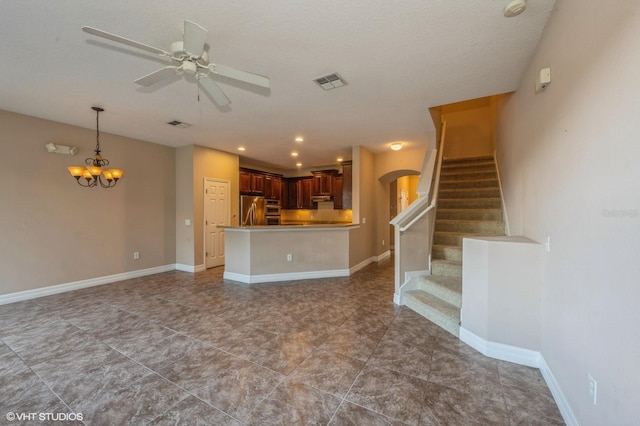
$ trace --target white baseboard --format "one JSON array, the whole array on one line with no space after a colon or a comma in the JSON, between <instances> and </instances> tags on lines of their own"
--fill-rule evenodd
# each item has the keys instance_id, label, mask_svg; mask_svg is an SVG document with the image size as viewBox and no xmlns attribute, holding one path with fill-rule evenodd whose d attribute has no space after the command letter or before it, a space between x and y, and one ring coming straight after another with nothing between
<instances>
[{"instance_id":1,"label":"white baseboard","mask_svg":"<svg viewBox=\"0 0 640 426\"><path fill-rule=\"evenodd\" d=\"M400 294L396 293L394 293L394 297L393 298L394 304L400 306L404 305L403 301L401 298Z\"/></svg>"},{"instance_id":2,"label":"white baseboard","mask_svg":"<svg viewBox=\"0 0 640 426\"><path fill-rule=\"evenodd\" d=\"M349 269L349 274L353 274L357 272L372 263L375 262L375 259L376 258L372 257L367 259L354 266Z\"/></svg>"},{"instance_id":3,"label":"white baseboard","mask_svg":"<svg viewBox=\"0 0 640 426\"><path fill-rule=\"evenodd\" d=\"M462 327L460 329L460 339L467 344L480 352L484 355L489 357L532 367L539 368L540 352L485 340L466 329Z\"/></svg>"},{"instance_id":4,"label":"white baseboard","mask_svg":"<svg viewBox=\"0 0 640 426\"><path fill-rule=\"evenodd\" d=\"M378 255L375 261L378 262L379 262L386 259L390 257L392 251L388 250L382 253L383 254Z\"/></svg>"},{"instance_id":5,"label":"white baseboard","mask_svg":"<svg viewBox=\"0 0 640 426\"><path fill-rule=\"evenodd\" d=\"M539 369L553 396L565 423L569 426L577 426L580 424L572 410L558 383L555 378L551 370L542 356L541 355Z\"/></svg>"},{"instance_id":6,"label":"white baseboard","mask_svg":"<svg viewBox=\"0 0 640 426\"><path fill-rule=\"evenodd\" d=\"M0 295L0 305L12 303L41 297L81 289L120 281L174 270L176 269L176 264L170 264L161 266L122 273L100 277L55 285L17 292L3 295Z\"/></svg>"},{"instance_id":7,"label":"white baseboard","mask_svg":"<svg viewBox=\"0 0 640 426\"><path fill-rule=\"evenodd\" d=\"M200 272L206 270L205 264L195 265L177 264L179 263L175 264L175 269L180 271L193 273Z\"/></svg>"},{"instance_id":8,"label":"white baseboard","mask_svg":"<svg viewBox=\"0 0 640 426\"><path fill-rule=\"evenodd\" d=\"M460 340L482 353L485 356L539 369L549 389L552 394L565 423L570 426L578 426L579 423L552 372L540 352L488 341L461 327L460 330Z\"/></svg>"},{"instance_id":9,"label":"white baseboard","mask_svg":"<svg viewBox=\"0 0 640 426\"><path fill-rule=\"evenodd\" d=\"M248 275L225 271L222 278L249 284L284 281L290 281L306 279L342 277L349 276L349 270L345 269L335 270L315 271L288 273L253 275Z\"/></svg>"}]
</instances>

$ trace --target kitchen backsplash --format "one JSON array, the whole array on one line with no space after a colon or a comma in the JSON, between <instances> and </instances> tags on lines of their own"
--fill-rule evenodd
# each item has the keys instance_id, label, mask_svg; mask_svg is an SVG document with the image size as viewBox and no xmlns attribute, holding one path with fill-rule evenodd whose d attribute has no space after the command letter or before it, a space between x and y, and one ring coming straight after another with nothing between
<instances>
[{"instance_id":1,"label":"kitchen backsplash","mask_svg":"<svg viewBox=\"0 0 640 426\"><path fill-rule=\"evenodd\" d=\"M327 208L323 208L319 205L319 209L307 210L300 209L294 210L281 210L281 224L291 223L307 222L314 223L352 223L352 210L336 210ZM328 204L333 204L330 201Z\"/></svg>"}]
</instances>

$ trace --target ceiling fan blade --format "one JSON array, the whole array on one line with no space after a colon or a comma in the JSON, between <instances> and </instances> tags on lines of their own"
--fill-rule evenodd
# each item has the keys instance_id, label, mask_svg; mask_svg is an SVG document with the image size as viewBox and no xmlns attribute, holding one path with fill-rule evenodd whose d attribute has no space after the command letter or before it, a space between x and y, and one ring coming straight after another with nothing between
<instances>
[{"instance_id":1,"label":"ceiling fan blade","mask_svg":"<svg viewBox=\"0 0 640 426\"><path fill-rule=\"evenodd\" d=\"M208 33L206 29L199 25L191 21L185 20L184 23L183 48L188 53L199 57L202 54Z\"/></svg>"},{"instance_id":2,"label":"ceiling fan blade","mask_svg":"<svg viewBox=\"0 0 640 426\"><path fill-rule=\"evenodd\" d=\"M225 106L231 103L229 99L219 87L212 79L205 75L198 76L198 81L201 86L208 95L220 106Z\"/></svg>"},{"instance_id":3,"label":"ceiling fan blade","mask_svg":"<svg viewBox=\"0 0 640 426\"><path fill-rule=\"evenodd\" d=\"M175 75L179 72L179 67L173 66L167 66L167 67L160 69L135 80L134 82L143 86L150 86L163 80L171 77Z\"/></svg>"},{"instance_id":4,"label":"ceiling fan blade","mask_svg":"<svg viewBox=\"0 0 640 426\"><path fill-rule=\"evenodd\" d=\"M210 64L210 70L214 73L226 77L255 85L266 88L270 88L270 78L260 75L240 70L230 67L222 65Z\"/></svg>"},{"instance_id":5,"label":"ceiling fan blade","mask_svg":"<svg viewBox=\"0 0 640 426\"><path fill-rule=\"evenodd\" d=\"M131 40L108 32L91 27L86 26L81 29L87 33L110 40L121 43L126 45L144 50L149 52L163 56L171 56L171 54L161 49Z\"/></svg>"}]
</instances>

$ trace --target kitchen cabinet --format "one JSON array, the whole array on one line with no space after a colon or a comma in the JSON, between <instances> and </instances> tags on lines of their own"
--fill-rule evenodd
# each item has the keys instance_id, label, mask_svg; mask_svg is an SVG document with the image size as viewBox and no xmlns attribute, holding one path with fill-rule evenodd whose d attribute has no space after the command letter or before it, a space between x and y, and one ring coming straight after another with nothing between
<instances>
[{"instance_id":1,"label":"kitchen cabinet","mask_svg":"<svg viewBox=\"0 0 640 426\"><path fill-rule=\"evenodd\" d=\"M312 195L312 177L305 177L301 178L292 178L286 179L286 204L282 203L282 208L287 209L310 209L314 208L311 199Z\"/></svg>"},{"instance_id":2,"label":"kitchen cabinet","mask_svg":"<svg viewBox=\"0 0 640 426\"><path fill-rule=\"evenodd\" d=\"M343 209L343 201L342 197L343 189L343 174L338 174L333 177L332 193L332 197L334 202L334 209Z\"/></svg>"},{"instance_id":3,"label":"kitchen cabinet","mask_svg":"<svg viewBox=\"0 0 640 426\"><path fill-rule=\"evenodd\" d=\"M312 171L313 179L312 196L333 196L333 181L338 172L337 170L324 170L322 171Z\"/></svg>"},{"instance_id":4,"label":"kitchen cabinet","mask_svg":"<svg viewBox=\"0 0 640 426\"><path fill-rule=\"evenodd\" d=\"M343 174L342 172L342 195L341 199L342 205L341 209L352 209L352 161L346 161L342 163Z\"/></svg>"},{"instance_id":5,"label":"kitchen cabinet","mask_svg":"<svg viewBox=\"0 0 640 426\"><path fill-rule=\"evenodd\" d=\"M266 174L264 177L264 194L265 198L270 199L281 200L281 177L276 175Z\"/></svg>"},{"instance_id":6,"label":"kitchen cabinet","mask_svg":"<svg viewBox=\"0 0 640 426\"><path fill-rule=\"evenodd\" d=\"M250 169L241 168L239 171L239 191L241 195L252 195L263 196L268 199L274 199L279 200L281 195L281 175L274 174Z\"/></svg>"}]
</instances>

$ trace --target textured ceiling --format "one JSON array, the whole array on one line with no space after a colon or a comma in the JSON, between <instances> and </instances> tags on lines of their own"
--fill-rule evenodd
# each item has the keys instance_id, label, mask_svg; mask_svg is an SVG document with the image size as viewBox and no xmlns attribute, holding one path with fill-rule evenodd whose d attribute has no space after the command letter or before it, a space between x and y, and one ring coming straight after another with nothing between
<instances>
[{"instance_id":1,"label":"textured ceiling","mask_svg":"<svg viewBox=\"0 0 640 426\"><path fill-rule=\"evenodd\" d=\"M239 145L246 146L245 156L284 169L293 169L299 160L306 167L333 164L338 156L349 157L353 144L381 153L391 141L404 140L409 147L427 145L435 134L427 108L515 90L554 5L554 0L530 0L524 14L508 19L501 13L508 0L328 0L324 1L246 0L239 1L175 0L132 1L28 0L0 0L0 56L2 60L0 79L0 109L88 128L96 126L92 104L106 108L99 121L102 131L175 147L195 144L235 153ZM260 89L219 77L217 81L232 102L229 107L219 108L205 96L198 97L197 85L182 76L158 87L142 88L132 81L170 63L156 56L84 33L80 27L90 26L166 50L172 42L181 40L183 20L190 19L208 29L209 60L271 77L271 90ZM337 71L349 84L341 88L324 92L312 80ZM193 125L186 129L174 128L164 123L176 119ZM303 144L294 143L295 136L305 137ZM292 149L300 152L298 160L290 156ZM103 148L108 152L108 138Z\"/></svg>"}]
</instances>

